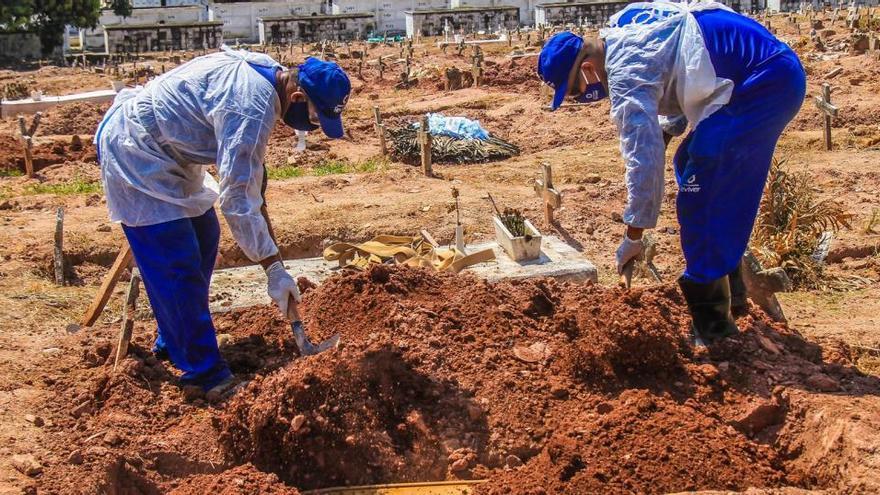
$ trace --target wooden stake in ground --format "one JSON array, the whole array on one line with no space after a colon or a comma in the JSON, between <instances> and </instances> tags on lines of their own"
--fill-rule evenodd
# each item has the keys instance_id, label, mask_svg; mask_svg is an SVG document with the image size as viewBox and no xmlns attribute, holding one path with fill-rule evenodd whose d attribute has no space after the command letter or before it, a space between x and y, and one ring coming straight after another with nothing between
<instances>
[{"instance_id":1,"label":"wooden stake in ground","mask_svg":"<svg viewBox=\"0 0 880 495\"><path fill-rule=\"evenodd\" d=\"M26 121L23 115L18 115L18 120L25 161L25 170L28 177L33 178L35 173L33 163L33 137L38 127L42 117L42 112L37 112L34 117L30 126L26 126Z\"/></svg>"},{"instance_id":2,"label":"wooden stake in ground","mask_svg":"<svg viewBox=\"0 0 880 495\"><path fill-rule=\"evenodd\" d=\"M122 326L116 352L113 370L115 371L118 364L127 354L133 331L134 317L136 309L136 303L139 293L140 277L139 272L136 267L132 272L130 283L127 292L125 304L123 308L122 322Z\"/></svg>"},{"instance_id":3,"label":"wooden stake in ground","mask_svg":"<svg viewBox=\"0 0 880 495\"><path fill-rule=\"evenodd\" d=\"M554 224L554 209L561 207L561 195L554 187L552 181L552 167L545 162L542 166L542 179L536 179L534 185L534 189L538 197L543 200L545 219L548 224Z\"/></svg>"},{"instance_id":4,"label":"wooden stake in ground","mask_svg":"<svg viewBox=\"0 0 880 495\"><path fill-rule=\"evenodd\" d=\"M127 241L122 248L110 270L105 276L95 298L82 319L81 324L84 327L93 325L105 307L121 274L132 262L133 256Z\"/></svg>"},{"instance_id":5,"label":"wooden stake in ground","mask_svg":"<svg viewBox=\"0 0 880 495\"><path fill-rule=\"evenodd\" d=\"M379 139L381 151L383 156L387 156L388 153L386 141L385 130L381 115L380 110L378 106L374 106L374 117L375 121L374 126Z\"/></svg>"},{"instance_id":6,"label":"wooden stake in ground","mask_svg":"<svg viewBox=\"0 0 880 495\"><path fill-rule=\"evenodd\" d=\"M482 55L481 51L477 45L474 45L474 53L472 59L472 71L474 82L474 86L478 87L482 85Z\"/></svg>"},{"instance_id":7,"label":"wooden stake in ground","mask_svg":"<svg viewBox=\"0 0 880 495\"><path fill-rule=\"evenodd\" d=\"M822 90L822 96L815 96L815 102L817 107L824 115L824 130L826 150L831 151L832 149L831 127L832 117L836 117L839 109L831 104L831 86L827 83L823 83Z\"/></svg>"},{"instance_id":8,"label":"wooden stake in ground","mask_svg":"<svg viewBox=\"0 0 880 495\"><path fill-rule=\"evenodd\" d=\"M64 209L60 206L56 212L56 222L54 238L54 275L56 285L63 286L65 281L64 272L63 237L63 231Z\"/></svg>"},{"instance_id":9,"label":"wooden stake in ground","mask_svg":"<svg viewBox=\"0 0 880 495\"><path fill-rule=\"evenodd\" d=\"M421 124L418 134L420 147L421 161L423 172L426 177L433 177L432 164L432 155L431 151L432 141L429 129L428 120L428 116L426 115L422 117Z\"/></svg>"}]
</instances>

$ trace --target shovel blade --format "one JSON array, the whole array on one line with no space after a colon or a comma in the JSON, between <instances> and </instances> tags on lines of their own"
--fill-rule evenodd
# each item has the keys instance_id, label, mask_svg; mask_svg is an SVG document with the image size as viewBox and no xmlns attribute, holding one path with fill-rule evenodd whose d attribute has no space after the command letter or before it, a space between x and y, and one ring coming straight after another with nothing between
<instances>
[{"instance_id":1,"label":"shovel blade","mask_svg":"<svg viewBox=\"0 0 880 495\"><path fill-rule=\"evenodd\" d=\"M316 345L309 339L305 332L301 322L292 322L291 326L295 341L301 356L306 356L313 355L338 347L340 339L340 335L334 335Z\"/></svg>"}]
</instances>

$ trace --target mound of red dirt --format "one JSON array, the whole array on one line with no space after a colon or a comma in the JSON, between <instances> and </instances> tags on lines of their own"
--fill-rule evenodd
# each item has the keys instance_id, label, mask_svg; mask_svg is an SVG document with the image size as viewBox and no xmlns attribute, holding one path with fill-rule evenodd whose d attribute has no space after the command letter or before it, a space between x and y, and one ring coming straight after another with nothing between
<instances>
[{"instance_id":1,"label":"mound of red dirt","mask_svg":"<svg viewBox=\"0 0 880 495\"><path fill-rule=\"evenodd\" d=\"M74 161L95 163L97 159L95 148L89 139L81 139L77 142L64 140L58 140L51 142L44 142L37 138L33 150L33 165L35 170L39 171L51 165ZM25 163L24 154L21 142L17 137L7 134L0 134L0 169L10 170L15 169L25 173Z\"/></svg>"},{"instance_id":2,"label":"mound of red dirt","mask_svg":"<svg viewBox=\"0 0 880 495\"><path fill-rule=\"evenodd\" d=\"M485 425L477 408L449 383L443 383L415 370L403 357L400 351L384 344L360 351L348 350L309 358L265 379L259 378L231 401L222 422L220 440L237 460L251 462L261 469L277 473L283 480L303 488L338 485L445 479L449 466L441 445L444 440L465 440L473 453L485 442Z\"/></svg>"},{"instance_id":3,"label":"mound of red dirt","mask_svg":"<svg viewBox=\"0 0 880 495\"><path fill-rule=\"evenodd\" d=\"M652 381L669 382L670 378L682 371L682 360L690 351L682 332L682 325L688 319L683 310L683 301L676 287L666 286L652 291L624 292L602 304L578 304L572 297L556 317L562 331L569 333L573 340L573 344L561 361L559 368L587 382L615 387L636 386ZM576 292L575 298L603 296L607 290L594 287Z\"/></svg>"},{"instance_id":4,"label":"mound of red dirt","mask_svg":"<svg viewBox=\"0 0 880 495\"><path fill-rule=\"evenodd\" d=\"M44 447L41 491L68 493L70 485L105 493L132 485L147 494L206 483L276 486L254 470L275 474L281 482L299 489L365 483L485 477L482 493L658 493L687 490L799 487L852 487L850 473L858 476L858 487L876 485L864 457L872 438L869 424L880 424L880 380L857 372L842 353L829 353L824 363L821 349L785 326L771 322L758 309L737 321L743 333L707 350L692 350L687 341L688 316L674 285L627 290L535 280L491 283L464 275L436 274L425 270L378 266L366 272L341 274L306 292L303 308L306 326L314 340L341 333L343 348L297 360L288 324L272 306L216 315L218 333L230 334L220 348L236 374L252 381L216 410L199 391L177 387L174 370L145 351L155 329L138 323L131 354L116 372L111 371L117 325L78 332L55 354L47 354L45 385L57 399L45 413L52 441ZM863 426L856 439L847 425ZM847 412L858 402L859 418ZM836 392L841 400L830 401L828 392Z\"/></svg>"},{"instance_id":5,"label":"mound of red dirt","mask_svg":"<svg viewBox=\"0 0 880 495\"><path fill-rule=\"evenodd\" d=\"M412 480L489 477L489 492L538 493L527 488L546 486L546 493L585 493L607 486L611 493L802 485L802 476L789 470L781 454L756 439L777 429L786 419L786 403L772 394L775 380L763 377L765 360L772 360L789 379L815 368L816 350L791 331L755 315L740 320L744 334L708 352L693 353L687 342L688 318L681 296L673 285L630 290L563 284L550 280L508 281L494 284L466 276L436 274L421 270L377 266L366 272L335 277L309 292L305 303L306 324L315 340L341 332L345 350L298 361L250 386L232 401L221 422L223 444L233 462L251 462L302 488L319 486ZM524 465L515 475L504 470Z\"/></svg>"},{"instance_id":6,"label":"mound of red dirt","mask_svg":"<svg viewBox=\"0 0 880 495\"><path fill-rule=\"evenodd\" d=\"M277 476L259 471L252 464L246 464L222 472L218 474L203 474L190 477L185 480L176 488L168 493L171 495L201 495L205 494L220 495L299 495L299 491L282 483Z\"/></svg>"},{"instance_id":7,"label":"mound of red dirt","mask_svg":"<svg viewBox=\"0 0 880 495\"><path fill-rule=\"evenodd\" d=\"M478 489L478 493L495 494L614 493L664 493L712 487L718 489L741 490L749 487L781 484L786 480L781 467L782 459L767 446L751 442L721 420L708 414L696 404L683 404L639 390L628 390L612 401L601 403L596 409L584 411L572 427L559 431L548 441L541 453L520 469L501 473Z\"/></svg>"},{"instance_id":8,"label":"mound of red dirt","mask_svg":"<svg viewBox=\"0 0 880 495\"><path fill-rule=\"evenodd\" d=\"M498 63L487 63L483 72L483 82L488 86L506 88L515 88L526 85L537 86L540 80L537 72L536 57L525 57L527 58L515 59Z\"/></svg>"},{"instance_id":9,"label":"mound of red dirt","mask_svg":"<svg viewBox=\"0 0 880 495\"><path fill-rule=\"evenodd\" d=\"M94 135L105 113L110 107L111 103L87 103L77 102L52 108L44 113L37 134L42 135Z\"/></svg>"}]
</instances>

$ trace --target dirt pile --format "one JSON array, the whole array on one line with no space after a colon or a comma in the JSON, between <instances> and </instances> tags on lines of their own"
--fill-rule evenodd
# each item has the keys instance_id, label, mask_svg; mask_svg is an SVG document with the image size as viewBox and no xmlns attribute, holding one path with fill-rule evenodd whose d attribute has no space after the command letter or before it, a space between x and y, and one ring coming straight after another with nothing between
<instances>
[{"instance_id":1,"label":"dirt pile","mask_svg":"<svg viewBox=\"0 0 880 495\"><path fill-rule=\"evenodd\" d=\"M259 471L252 465L246 464L228 470L218 474L205 474L192 476L183 481L178 487L169 492L169 495L200 495L204 494L225 495L298 495L299 491L282 483L277 476Z\"/></svg>"},{"instance_id":2,"label":"dirt pile","mask_svg":"<svg viewBox=\"0 0 880 495\"><path fill-rule=\"evenodd\" d=\"M483 81L487 86L503 88L512 88L514 89L526 86L537 87L540 83L540 79L537 73L536 67L537 67L536 57L526 57L518 59L503 60L497 63L487 61L484 68L483 77Z\"/></svg>"},{"instance_id":3,"label":"dirt pile","mask_svg":"<svg viewBox=\"0 0 880 495\"><path fill-rule=\"evenodd\" d=\"M877 382L845 368L821 365L819 349L783 326L771 323L760 313L740 319L743 334L707 352L694 353L686 343L688 318L679 292L671 285L628 291L557 283L551 280L511 281L493 284L474 278L379 266L367 272L336 277L308 293L305 306L306 322L315 339L341 331L345 348L338 352L296 361L269 377L258 379L232 401L220 422L222 442L233 462L251 462L302 488L321 486L421 479L490 478L481 490L490 493L582 493L605 489L612 493L820 485L828 480L809 479L785 462L794 453L774 448L772 438L788 420L788 387L808 390L820 386L876 389Z\"/></svg>"},{"instance_id":4,"label":"dirt pile","mask_svg":"<svg viewBox=\"0 0 880 495\"><path fill-rule=\"evenodd\" d=\"M785 484L782 459L768 447L750 441L724 422L708 414L695 404L679 404L674 401L655 396L643 390L626 390L616 400L600 403L594 410L586 410L574 423L581 426L567 428L554 434L540 453L521 469L502 473L493 478L493 483L481 486L477 493L495 494L614 493L662 493L709 488L737 490L749 487Z\"/></svg>"},{"instance_id":5,"label":"dirt pile","mask_svg":"<svg viewBox=\"0 0 880 495\"><path fill-rule=\"evenodd\" d=\"M337 485L445 479L449 466L441 445L444 440L461 440L472 447L462 453L462 459L485 443L486 430L478 406L472 405L450 384L445 384L417 371L403 357L400 351L390 346L372 346L360 352L347 350L315 357L264 379L259 378L231 402L223 422L221 441L239 460L246 459L261 469L277 473L285 481L306 489Z\"/></svg>"},{"instance_id":6,"label":"dirt pile","mask_svg":"<svg viewBox=\"0 0 880 495\"><path fill-rule=\"evenodd\" d=\"M49 493L166 493L181 479L198 474L214 475L228 466L224 464L210 407L201 390L178 386L178 373L169 362L158 359L148 351L155 336L155 325L137 323L129 355L114 373L113 364L118 334L118 325L69 331L74 333L45 358L50 366L40 381L54 398L50 406L42 413L53 439L44 452L38 452L44 460L44 474L39 487ZM257 310L215 316L222 354L236 375L246 379L256 372L269 373L297 356L288 325L275 311ZM254 478L235 471L220 474L216 482L220 486L239 478L262 488L271 486L269 475ZM297 493L291 490L270 493Z\"/></svg>"},{"instance_id":7,"label":"dirt pile","mask_svg":"<svg viewBox=\"0 0 880 495\"><path fill-rule=\"evenodd\" d=\"M651 291L626 292L604 304L594 305L580 305L572 299L556 317L561 329L573 339L573 346L561 361L560 368L573 376L590 383L612 387L643 386L649 383L669 383L671 378L682 373L682 365L690 350L681 331L688 317L682 312L683 301L677 289L671 285ZM605 290L594 288L587 291L598 300Z\"/></svg>"},{"instance_id":8,"label":"dirt pile","mask_svg":"<svg viewBox=\"0 0 880 495\"><path fill-rule=\"evenodd\" d=\"M481 493L657 493L683 490L847 486L848 473L857 472L860 487L876 487L862 460L870 440L859 443L842 436L838 422L814 421L812 411L825 402L817 392L836 392L843 397L878 395L880 382L849 367L846 355L832 348L823 362L822 349L756 311L738 321L744 333L710 350L692 351L686 340L688 318L680 296L671 284L629 291L540 280L489 283L475 278L379 265L367 272L344 274L306 291L303 309L309 332L317 339L341 332L342 349L297 360L288 325L273 306L216 315L221 351L237 375L252 381L216 410L198 390L178 388L175 370L146 351L155 329L137 324L132 353L115 373L111 371L116 327L97 328L71 335L43 380L59 399L46 414L55 442L38 454L45 464L39 488L64 494L74 481L99 493L136 485L144 493L195 490L206 484L219 489L284 491L283 483L299 489L368 483L484 478ZM855 445L851 455L813 443L817 436L836 439L827 445ZM844 400L820 410L829 418L851 406ZM876 416L866 408L862 421Z\"/></svg>"},{"instance_id":9,"label":"dirt pile","mask_svg":"<svg viewBox=\"0 0 880 495\"><path fill-rule=\"evenodd\" d=\"M35 171L39 171L48 166L73 161L96 163L97 159L95 148L89 139L66 139L49 142L42 141L38 138L35 142L33 150L33 164ZM11 170L16 169L23 173L25 169L24 153L21 142L17 137L7 134L0 134L0 169Z\"/></svg>"},{"instance_id":10,"label":"dirt pile","mask_svg":"<svg viewBox=\"0 0 880 495\"><path fill-rule=\"evenodd\" d=\"M110 103L85 103L77 102L72 104L62 105L45 111L38 130L38 135L94 135L106 111L110 108Z\"/></svg>"}]
</instances>

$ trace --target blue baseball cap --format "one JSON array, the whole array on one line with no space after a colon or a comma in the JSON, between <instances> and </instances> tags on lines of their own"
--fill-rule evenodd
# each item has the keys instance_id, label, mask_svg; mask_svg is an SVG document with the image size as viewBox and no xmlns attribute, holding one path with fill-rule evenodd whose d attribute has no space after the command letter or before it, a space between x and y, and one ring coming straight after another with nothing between
<instances>
[{"instance_id":1,"label":"blue baseball cap","mask_svg":"<svg viewBox=\"0 0 880 495\"><path fill-rule=\"evenodd\" d=\"M572 68L583 45L583 39L570 32L561 32L550 38L545 44L539 56L538 63L538 73L542 80L556 91L550 108L555 111L562 103L568 91L568 79Z\"/></svg>"},{"instance_id":2,"label":"blue baseball cap","mask_svg":"<svg viewBox=\"0 0 880 495\"><path fill-rule=\"evenodd\" d=\"M349 78L338 64L331 62L326 62L309 56L304 63L298 66L299 72L298 83L309 99L316 107L320 125L324 134L331 138L341 138L344 134L341 117L342 112L348 100L351 90L351 84Z\"/></svg>"}]
</instances>

